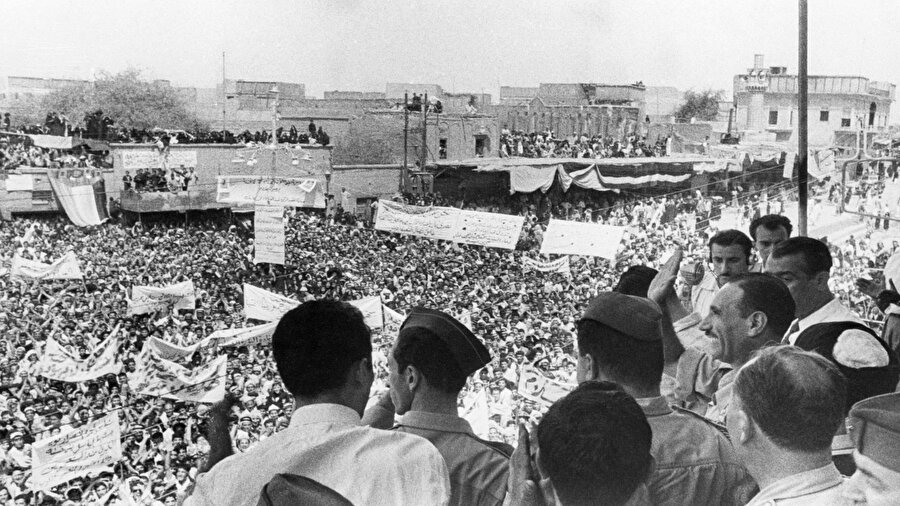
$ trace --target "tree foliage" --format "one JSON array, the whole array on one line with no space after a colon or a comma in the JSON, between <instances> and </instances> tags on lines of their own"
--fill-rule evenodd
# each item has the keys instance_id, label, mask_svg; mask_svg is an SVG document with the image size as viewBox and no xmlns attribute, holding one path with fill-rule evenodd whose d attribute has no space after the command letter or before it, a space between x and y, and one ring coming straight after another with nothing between
<instances>
[{"instance_id":1,"label":"tree foliage","mask_svg":"<svg viewBox=\"0 0 900 506\"><path fill-rule=\"evenodd\" d=\"M139 70L131 68L116 74L101 72L94 82L75 85L63 88L43 97L42 106L46 112L58 112L68 117L71 122L84 126L84 116L99 109L115 121L115 128L151 129L155 127L173 129L192 129L205 126L190 109L187 102L179 93L177 89L164 82L144 80Z\"/></svg>"},{"instance_id":2,"label":"tree foliage","mask_svg":"<svg viewBox=\"0 0 900 506\"><path fill-rule=\"evenodd\" d=\"M689 121L693 118L703 121L712 121L716 119L718 112L718 103L724 98L724 92L720 90L716 91L709 89L704 91L696 92L692 90L687 91L684 95L684 101L676 110L674 114L676 119Z\"/></svg>"}]
</instances>

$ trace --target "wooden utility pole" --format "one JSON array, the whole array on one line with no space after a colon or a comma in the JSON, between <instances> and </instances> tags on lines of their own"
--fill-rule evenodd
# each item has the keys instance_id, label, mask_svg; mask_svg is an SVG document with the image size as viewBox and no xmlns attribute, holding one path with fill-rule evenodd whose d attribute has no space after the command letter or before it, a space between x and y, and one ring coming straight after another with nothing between
<instances>
[{"instance_id":1,"label":"wooden utility pole","mask_svg":"<svg viewBox=\"0 0 900 506\"><path fill-rule=\"evenodd\" d=\"M807 0L799 0L799 89L798 106L799 110L798 167L798 175L799 197L798 214L799 236L808 236L807 218L808 196L808 123L807 113L808 101L808 71L807 67L808 53L808 28L807 24L808 16L808 9Z\"/></svg>"},{"instance_id":2,"label":"wooden utility pole","mask_svg":"<svg viewBox=\"0 0 900 506\"><path fill-rule=\"evenodd\" d=\"M403 146L404 147L403 158L403 165L400 172L400 181L399 188L401 193L405 193L406 189L406 183L408 179L408 133L409 113L408 92L404 92L404 99L403 107L404 117Z\"/></svg>"},{"instance_id":3,"label":"wooden utility pole","mask_svg":"<svg viewBox=\"0 0 900 506\"><path fill-rule=\"evenodd\" d=\"M424 172L427 159L427 121L428 99L428 94L426 92L422 101L422 150L420 158L420 165L419 170Z\"/></svg>"}]
</instances>

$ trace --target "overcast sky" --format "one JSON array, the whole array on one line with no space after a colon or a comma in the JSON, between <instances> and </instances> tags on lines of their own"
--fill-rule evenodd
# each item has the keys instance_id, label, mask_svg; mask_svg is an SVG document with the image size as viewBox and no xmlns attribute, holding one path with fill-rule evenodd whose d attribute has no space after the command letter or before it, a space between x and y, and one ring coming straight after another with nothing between
<instances>
[{"instance_id":1,"label":"overcast sky","mask_svg":"<svg viewBox=\"0 0 900 506\"><path fill-rule=\"evenodd\" d=\"M711 88L731 91L733 75L751 67L754 53L766 54L766 65L786 66L794 74L797 69L798 1L785 0L749 1L724 0L710 1L487 0L413 1L396 0L242 1L157 0L153 1L2 1L3 25L0 29L0 75L88 78L98 70L118 71L130 66L142 69L147 77L169 79L176 85L209 87L222 80L222 52L226 52L225 71L229 78L305 82L308 95L321 97L324 90L384 91L386 82L437 83L449 91L499 92L499 85L534 86L541 82L631 83L640 80L651 86L674 86L682 90ZM895 0L859 1L810 0L809 74L862 75L873 79L900 83L900 29L900 2Z\"/></svg>"}]
</instances>

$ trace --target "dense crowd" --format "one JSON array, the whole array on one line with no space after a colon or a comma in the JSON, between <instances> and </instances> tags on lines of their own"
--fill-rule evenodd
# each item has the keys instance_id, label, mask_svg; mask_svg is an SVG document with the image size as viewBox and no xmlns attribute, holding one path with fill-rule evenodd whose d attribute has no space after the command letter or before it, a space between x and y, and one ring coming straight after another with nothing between
<instances>
[{"instance_id":1,"label":"dense crowd","mask_svg":"<svg viewBox=\"0 0 900 506\"><path fill-rule=\"evenodd\" d=\"M127 384L144 341L151 335L179 345L192 345L215 330L243 325L241 287L244 282L303 300L325 298L349 301L376 294L391 308L403 314L418 306L438 308L471 322L472 331L482 337L494 360L466 383L459 396L459 410L479 435L490 441L517 443L516 421L538 426L545 409L517 394L518 377L524 364L532 364L546 375L573 384L576 364L572 346L576 323L591 298L614 287L624 269L632 265L660 266L660 261L680 247L692 262L704 262L707 238L695 231L698 202L690 198L604 201L573 193L570 200L553 202L541 194L468 203L469 208L526 215L527 219L519 251L503 251L387 234L371 230L339 210L335 220L303 212L288 211L287 267L252 264L252 232L214 219L187 224L159 222L145 227L110 224L90 229L78 229L61 219L21 219L0 225L2 263L8 266L14 254L49 263L73 248L86 274L84 283L62 282L20 283L1 276L0 331L8 337L0 393L5 409L0 413L5 454L4 480L10 501L28 494L29 444L83 424L120 407L125 461L93 480L77 480L42 497L66 497L89 504L109 503L109 496L132 497L137 504L166 504L183 499L209 450L206 432L209 410L195 404L135 396ZM245 452L288 425L291 402L273 367L270 348L229 350L228 389L240 399L231 412L233 451ZM573 258L571 275L528 272L522 267L522 257L538 258L534 250L550 216L629 226L617 263L591 258ZM55 382L32 374L43 344L51 335L77 355L85 355L119 323L128 337L118 358L124 366L121 374L82 384ZM884 261L896 247L855 240L842 247L833 246L836 259L833 289L864 315L875 314L874 305L853 289L853 280ZM130 286L164 285L191 278L200 294L196 310L130 317L125 314ZM373 342L376 370L373 396L386 390L393 335L376 333ZM191 361L193 365L213 359L213 350L200 350Z\"/></svg>"},{"instance_id":2,"label":"dense crowd","mask_svg":"<svg viewBox=\"0 0 900 506\"><path fill-rule=\"evenodd\" d=\"M499 157L555 158L612 158L657 157L666 156L666 138L661 138L654 142L649 141L646 137L626 136L622 139L615 139L611 136L594 135L590 136L573 134L560 139L552 130L528 133L521 131L510 131L504 124L499 141Z\"/></svg>"}]
</instances>

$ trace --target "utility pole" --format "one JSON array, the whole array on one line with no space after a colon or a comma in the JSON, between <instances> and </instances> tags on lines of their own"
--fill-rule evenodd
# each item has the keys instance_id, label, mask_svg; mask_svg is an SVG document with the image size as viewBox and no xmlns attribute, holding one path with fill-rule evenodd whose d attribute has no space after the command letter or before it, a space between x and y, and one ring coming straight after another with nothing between
<instances>
[{"instance_id":1,"label":"utility pole","mask_svg":"<svg viewBox=\"0 0 900 506\"><path fill-rule=\"evenodd\" d=\"M427 158L427 118L428 102L428 95L426 91L422 104L422 150L420 160L420 165L419 170L424 172Z\"/></svg>"},{"instance_id":2,"label":"utility pole","mask_svg":"<svg viewBox=\"0 0 900 506\"><path fill-rule=\"evenodd\" d=\"M223 128L223 136L226 129L227 131L226 112L226 108L227 96L226 85L225 62L225 53L223 50L222 57L222 91L223 89L222 98L222 106Z\"/></svg>"},{"instance_id":3,"label":"utility pole","mask_svg":"<svg viewBox=\"0 0 900 506\"><path fill-rule=\"evenodd\" d=\"M808 70L807 66L808 56L808 9L807 0L799 0L799 89L798 105L799 109L799 130L798 149L799 153L798 168L799 201L798 210L799 236L808 236L807 218L808 196L808 109Z\"/></svg>"},{"instance_id":4,"label":"utility pole","mask_svg":"<svg viewBox=\"0 0 900 506\"><path fill-rule=\"evenodd\" d=\"M408 92L404 92L404 99L403 107L404 117L404 122L403 141L404 145L403 158L403 164L400 175L400 192L403 193L406 191L406 182L408 179L408 131L409 113Z\"/></svg>"}]
</instances>

